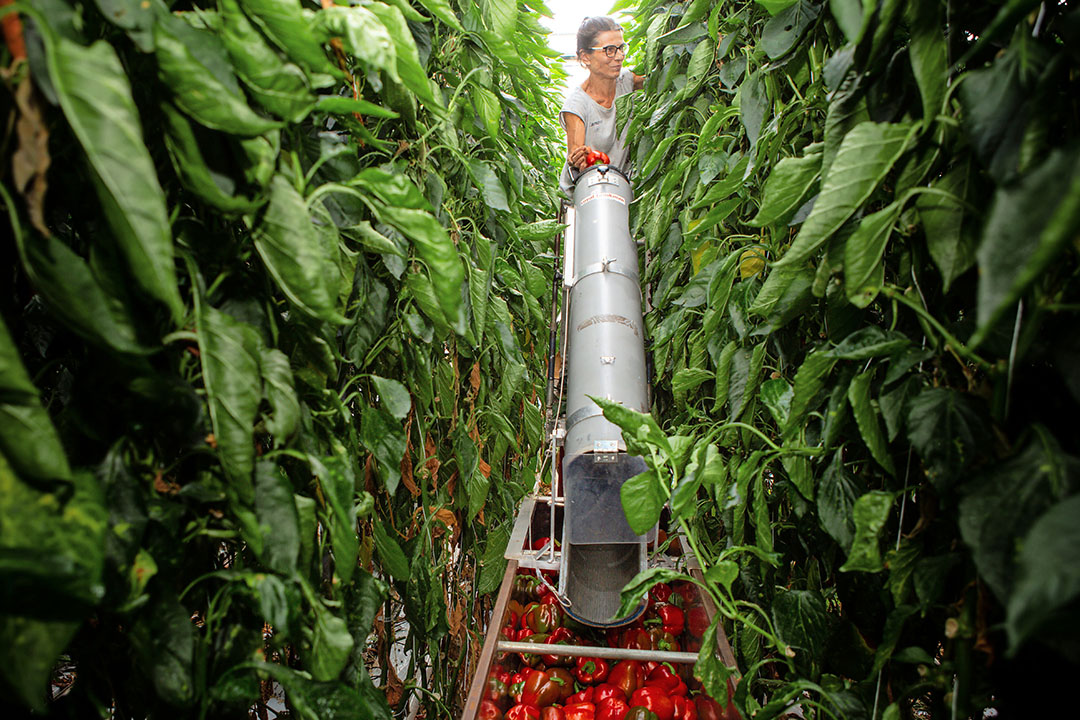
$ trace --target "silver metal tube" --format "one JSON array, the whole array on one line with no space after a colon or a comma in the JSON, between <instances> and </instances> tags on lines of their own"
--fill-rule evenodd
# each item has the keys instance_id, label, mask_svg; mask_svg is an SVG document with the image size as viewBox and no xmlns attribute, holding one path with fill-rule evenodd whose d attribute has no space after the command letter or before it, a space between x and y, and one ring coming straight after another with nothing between
<instances>
[{"instance_id":1,"label":"silver metal tube","mask_svg":"<svg viewBox=\"0 0 1080 720\"><path fill-rule=\"evenodd\" d=\"M697 663L699 653L663 651L586 646L499 641L495 649L500 652L512 652L530 654L540 654L577 657L596 657L602 659L651 661L677 663Z\"/></svg>"}]
</instances>

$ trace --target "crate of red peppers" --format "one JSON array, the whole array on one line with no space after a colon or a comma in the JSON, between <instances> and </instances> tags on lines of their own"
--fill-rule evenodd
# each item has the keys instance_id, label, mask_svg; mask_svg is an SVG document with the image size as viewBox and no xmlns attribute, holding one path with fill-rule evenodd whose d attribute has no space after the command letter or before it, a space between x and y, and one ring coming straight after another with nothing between
<instances>
[{"instance_id":1,"label":"crate of red peppers","mask_svg":"<svg viewBox=\"0 0 1080 720\"><path fill-rule=\"evenodd\" d=\"M627 626L605 630L582 626L566 615L548 584L555 581L550 575L543 580L532 570L521 570L513 577L511 593L499 632L504 640L537 645L535 652L497 653L487 675L476 718L484 720L733 720L740 717L732 705L724 707L702 692L700 684L692 677L693 664L631 659L607 659L588 655L588 649L601 647L664 652L697 651L710 619L693 583L658 584L651 589L645 615ZM573 655L559 653L559 646L576 646Z\"/></svg>"}]
</instances>

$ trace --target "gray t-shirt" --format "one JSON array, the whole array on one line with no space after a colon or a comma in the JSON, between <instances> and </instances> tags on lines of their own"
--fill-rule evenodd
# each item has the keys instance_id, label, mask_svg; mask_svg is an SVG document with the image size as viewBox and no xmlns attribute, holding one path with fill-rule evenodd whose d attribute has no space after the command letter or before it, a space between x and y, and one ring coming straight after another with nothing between
<instances>
[{"instance_id":1,"label":"gray t-shirt","mask_svg":"<svg viewBox=\"0 0 1080 720\"><path fill-rule=\"evenodd\" d=\"M626 135L626 127L620 137L616 135L616 111L614 101L611 108L605 108L590 97L580 86L576 86L569 93L560 112L559 121L565 131L566 126L562 113L570 113L581 118L585 126L585 145L608 155L613 166L624 172L628 172L628 154L625 147ZM625 67L616 80L615 98L631 93L633 89L633 73ZM568 164L564 163L560 184L561 189L569 195L574 181Z\"/></svg>"}]
</instances>

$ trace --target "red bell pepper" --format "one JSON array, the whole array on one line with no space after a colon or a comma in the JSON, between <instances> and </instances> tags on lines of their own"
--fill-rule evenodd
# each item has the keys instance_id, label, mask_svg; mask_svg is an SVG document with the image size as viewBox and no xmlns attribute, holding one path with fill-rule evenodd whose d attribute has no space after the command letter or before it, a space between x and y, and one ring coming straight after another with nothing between
<instances>
[{"instance_id":1,"label":"red bell pepper","mask_svg":"<svg viewBox=\"0 0 1080 720\"><path fill-rule=\"evenodd\" d=\"M533 633L529 628L523 628L519 633L518 642L533 643L539 645L543 645L549 635L545 633ZM539 664L540 660L539 647L537 654L529 653L518 653L520 659L522 664L528 667L534 667Z\"/></svg>"},{"instance_id":2,"label":"red bell pepper","mask_svg":"<svg viewBox=\"0 0 1080 720\"><path fill-rule=\"evenodd\" d=\"M505 714L505 720L540 720L540 709L534 706L522 704L516 704Z\"/></svg>"},{"instance_id":3,"label":"red bell pepper","mask_svg":"<svg viewBox=\"0 0 1080 720\"><path fill-rule=\"evenodd\" d=\"M647 631L641 628L630 628L624 632L620 647L631 649L655 650L652 638Z\"/></svg>"},{"instance_id":4,"label":"red bell pepper","mask_svg":"<svg viewBox=\"0 0 1080 720\"><path fill-rule=\"evenodd\" d=\"M675 712L674 720L698 720L698 712L694 701L682 696L672 696Z\"/></svg>"},{"instance_id":5,"label":"red bell pepper","mask_svg":"<svg viewBox=\"0 0 1080 720\"><path fill-rule=\"evenodd\" d=\"M485 699L497 704L507 697L509 690L506 680L510 675L504 671L500 671L493 669L487 678L484 696Z\"/></svg>"},{"instance_id":6,"label":"red bell pepper","mask_svg":"<svg viewBox=\"0 0 1080 720\"><path fill-rule=\"evenodd\" d=\"M553 679L548 672L534 669L529 669L526 673L520 700L521 704L532 705L542 709L553 704L561 697L561 680Z\"/></svg>"},{"instance_id":7,"label":"red bell pepper","mask_svg":"<svg viewBox=\"0 0 1080 720\"><path fill-rule=\"evenodd\" d=\"M523 618L525 625L537 633L549 633L562 625L563 613L562 607L557 604L553 605L549 604L533 603L526 608Z\"/></svg>"},{"instance_id":8,"label":"red bell pepper","mask_svg":"<svg viewBox=\"0 0 1080 720\"><path fill-rule=\"evenodd\" d=\"M670 604L664 603L656 606L655 611L662 624L663 630L670 633L676 637L682 634L685 627L685 616L683 610Z\"/></svg>"},{"instance_id":9,"label":"red bell pepper","mask_svg":"<svg viewBox=\"0 0 1080 720\"><path fill-rule=\"evenodd\" d=\"M687 693L687 685L669 664L665 663L658 666L647 675L645 685L647 687L651 686L658 687L670 696L675 695L685 696Z\"/></svg>"},{"instance_id":10,"label":"red bell pepper","mask_svg":"<svg viewBox=\"0 0 1080 720\"><path fill-rule=\"evenodd\" d=\"M537 576L523 573L515 576L512 587L512 595L514 599L523 602L531 602L536 600L539 596L539 591L544 587Z\"/></svg>"},{"instance_id":11,"label":"red bell pepper","mask_svg":"<svg viewBox=\"0 0 1080 720\"><path fill-rule=\"evenodd\" d=\"M503 713L495 702L485 698L481 702L476 716L477 720L503 720Z\"/></svg>"},{"instance_id":12,"label":"red bell pepper","mask_svg":"<svg viewBox=\"0 0 1080 720\"><path fill-rule=\"evenodd\" d=\"M730 698L726 709L710 696L704 694L700 694L694 697L694 703L697 709L699 720L741 720L741 715ZM729 698L734 694L734 684L729 677L727 684L728 688Z\"/></svg>"},{"instance_id":13,"label":"red bell pepper","mask_svg":"<svg viewBox=\"0 0 1080 720\"><path fill-rule=\"evenodd\" d=\"M543 708L541 712L541 720L566 720L566 717L561 707L553 706L548 706L550 707Z\"/></svg>"},{"instance_id":14,"label":"red bell pepper","mask_svg":"<svg viewBox=\"0 0 1080 720\"><path fill-rule=\"evenodd\" d=\"M594 686L594 702L598 705L608 699L616 699L627 700L627 697L621 688L615 686L609 683L604 682Z\"/></svg>"},{"instance_id":15,"label":"red bell pepper","mask_svg":"<svg viewBox=\"0 0 1080 720\"><path fill-rule=\"evenodd\" d=\"M674 704L668 694L658 687L646 685L633 693L628 704L631 708L641 706L656 714L658 720L674 720Z\"/></svg>"},{"instance_id":16,"label":"red bell pepper","mask_svg":"<svg viewBox=\"0 0 1080 720\"><path fill-rule=\"evenodd\" d=\"M554 667L547 670L550 677L559 687L560 691L560 696L557 702L561 703L565 703L568 698L574 694L575 687L574 678L568 669L560 667Z\"/></svg>"},{"instance_id":17,"label":"red bell pepper","mask_svg":"<svg viewBox=\"0 0 1080 720\"><path fill-rule=\"evenodd\" d=\"M596 720L623 720L629 711L629 707L627 703L624 699L616 697L612 697L596 703L597 707Z\"/></svg>"},{"instance_id":18,"label":"red bell pepper","mask_svg":"<svg viewBox=\"0 0 1080 720\"><path fill-rule=\"evenodd\" d=\"M690 607L686 610L686 623L690 634L696 638L702 638L709 625L709 620L703 606L696 606Z\"/></svg>"},{"instance_id":19,"label":"red bell pepper","mask_svg":"<svg viewBox=\"0 0 1080 720\"><path fill-rule=\"evenodd\" d=\"M677 582L672 585L672 590L681 597L683 607L688 608L698 603L698 594L695 585L689 582Z\"/></svg>"},{"instance_id":20,"label":"red bell pepper","mask_svg":"<svg viewBox=\"0 0 1080 720\"><path fill-rule=\"evenodd\" d=\"M626 715L625 714L624 720L658 720L656 713L651 711L644 707L631 707Z\"/></svg>"},{"instance_id":21,"label":"red bell pepper","mask_svg":"<svg viewBox=\"0 0 1080 720\"><path fill-rule=\"evenodd\" d=\"M508 693L512 698L515 703L520 703L522 691L526 677L526 672L522 671L513 674L508 681Z\"/></svg>"},{"instance_id":22,"label":"red bell pepper","mask_svg":"<svg viewBox=\"0 0 1080 720\"><path fill-rule=\"evenodd\" d=\"M592 657L579 657L573 672L578 681L586 685L590 685L603 682L608 676L610 668L608 662L600 658Z\"/></svg>"},{"instance_id":23,"label":"red bell pepper","mask_svg":"<svg viewBox=\"0 0 1080 720\"><path fill-rule=\"evenodd\" d=\"M568 628L560 627L554 630L545 641L545 644L576 645L578 640ZM540 656L542 661L547 667L570 667L574 665L574 660L573 656L561 655L544 654Z\"/></svg>"},{"instance_id":24,"label":"red bell pepper","mask_svg":"<svg viewBox=\"0 0 1080 720\"><path fill-rule=\"evenodd\" d=\"M651 599L658 603L664 603L668 602L673 592L671 586L665 583L658 583L650 589L649 594Z\"/></svg>"},{"instance_id":25,"label":"red bell pepper","mask_svg":"<svg viewBox=\"0 0 1080 720\"><path fill-rule=\"evenodd\" d=\"M681 646L676 636L669 632L664 631L662 627L658 626L653 628L648 632L652 643L652 649L666 651L679 651Z\"/></svg>"},{"instance_id":26,"label":"red bell pepper","mask_svg":"<svg viewBox=\"0 0 1080 720\"><path fill-rule=\"evenodd\" d=\"M621 689L628 699L636 690L644 684L644 675L639 661L625 660L616 664L609 672L608 683Z\"/></svg>"},{"instance_id":27,"label":"red bell pepper","mask_svg":"<svg viewBox=\"0 0 1080 720\"><path fill-rule=\"evenodd\" d=\"M565 714L566 720L595 720L595 705L590 702L582 702L584 703L566 704L563 709Z\"/></svg>"},{"instance_id":28,"label":"red bell pepper","mask_svg":"<svg viewBox=\"0 0 1080 720\"><path fill-rule=\"evenodd\" d=\"M594 701L595 687L589 686L582 690L573 694L566 699L566 704L590 703Z\"/></svg>"}]
</instances>

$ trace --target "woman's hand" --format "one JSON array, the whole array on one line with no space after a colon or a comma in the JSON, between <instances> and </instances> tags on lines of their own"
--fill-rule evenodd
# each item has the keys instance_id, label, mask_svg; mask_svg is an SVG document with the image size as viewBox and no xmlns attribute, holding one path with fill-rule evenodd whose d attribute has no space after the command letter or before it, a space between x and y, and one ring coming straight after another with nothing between
<instances>
[{"instance_id":1,"label":"woman's hand","mask_svg":"<svg viewBox=\"0 0 1080 720\"><path fill-rule=\"evenodd\" d=\"M587 156L593 151L591 147L583 145L578 145L568 152L568 164L580 171L586 169Z\"/></svg>"}]
</instances>

